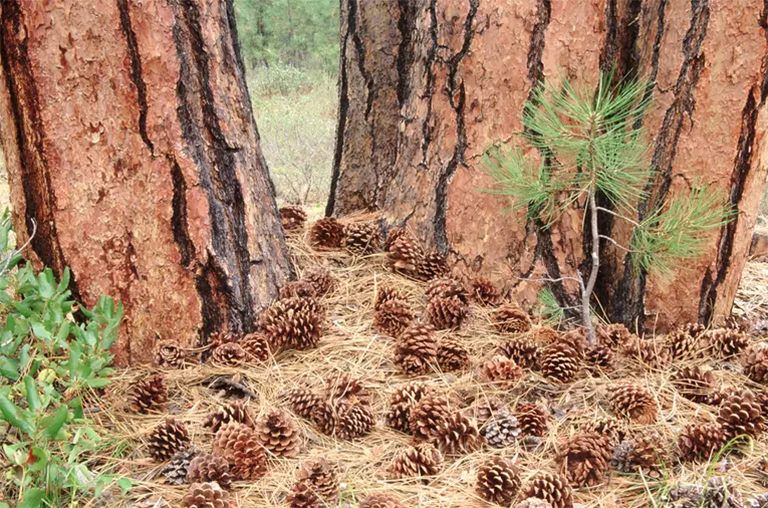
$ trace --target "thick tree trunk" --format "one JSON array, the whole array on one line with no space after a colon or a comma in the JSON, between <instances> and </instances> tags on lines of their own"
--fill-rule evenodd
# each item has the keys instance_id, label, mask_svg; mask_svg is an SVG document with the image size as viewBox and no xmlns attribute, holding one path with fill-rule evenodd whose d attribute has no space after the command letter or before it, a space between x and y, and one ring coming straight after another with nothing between
<instances>
[{"instance_id":1,"label":"thick tree trunk","mask_svg":"<svg viewBox=\"0 0 768 508\"><path fill-rule=\"evenodd\" d=\"M60 273L68 265L72 270L74 295L90 306L104 293L126 304L126 324L116 351L119 363L149 360L154 340L174 338L188 345L203 341L214 330L250 331L257 311L265 306L289 271L281 227L250 104L237 39L232 0L57 1L13 0L0 3L0 133L7 160L16 229L22 242L32 232L32 219L39 227L31 245L33 258Z\"/></svg>"},{"instance_id":2,"label":"thick tree trunk","mask_svg":"<svg viewBox=\"0 0 768 508\"><path fill-rule=\"evenodd\" d=\"M521 216L502 215L507 200L478 190L491 185L478 158L490 144L513 139L522 129L521 113L533 86L560 73L594 83L599 70L615 68L619 76L638 74L655 82L654 105L643 121L652 147L652 164L659 174L648 184L652 198L638 205L638 218L665 204L694 180L723 190L739 213L736 221L710 234L706 253L677 270L672 280L662 281L636 270L626 255L609 244L601 246L601 269L595 300L610 318L643 328L664 329L681 322L710 320L729 313L748 250L765 179L765 108L768 56L766 11L762 0L737 2L646 0L551 0L496 2L485 0L423 0L407 2L344 0L342 4L342 52L338 141L328 214L343 215L360 210L381 210L389 225L407 222L424 241L450 254L458 270L485 272L504 279L523 303L533 304L540 285L530 279L559 278L588 270L579 213L573 213L545 232ZM565 306L577 305L578 285L569 281L547 283ZM601 232L626 243L630 233L601 212Z\"/></svg>"}]
</instances>

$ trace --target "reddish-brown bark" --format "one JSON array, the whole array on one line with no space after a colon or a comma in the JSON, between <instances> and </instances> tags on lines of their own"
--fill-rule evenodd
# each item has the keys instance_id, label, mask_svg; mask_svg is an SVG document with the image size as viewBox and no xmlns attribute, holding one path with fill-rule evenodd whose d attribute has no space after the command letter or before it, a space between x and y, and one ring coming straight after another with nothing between
<instances>
[{"instance_id":1,"label":"reddish-brown bark","mask_svg":"<svg viewBox=\"0 0 768 508\"><path fill-rule=\"evenodd\" d=\"M119 363L148 360L155 338L175 338L188 346L204 340L214 329L252 330L256 312L267 303L289 271L280 223L245 84L231 0L62 1L14 0L0 3L0 135L7 159L16 229L22 242L31 231L32 218L39 226L31 245L32 257L60 273L66 265L72 267L74 295L90 306L102 294L113 296L126 305L126 323L116 350Z\"/></svg>"},{"instance_id":2,"label":"reddish-brown bark","mask_svg":"<svg viewBox=\"0 0 768 508\"><path fill-rule=\"evenodd\" d=\"M586 270L580 213L572 213L546 232L521 216L502 215L507 199L478 191L491 185L478 158L490 144L511 139L522 129L521 113L532 87L546 78L557 78L558 72L593 83L600 69L616 68L618 75L637 74L655 81L653 110L643 119L652 149L651 158L658 175L649 185L651 200L637 205L640 218L687 188L693 180L722 190L738 210L738 220L708 235L708 247L700 258L685 263L668 282L636 271L624 254L610 245L601 246L603 263L596 296L610 318L646 328L664 329L685 321L707 321L729 313L747 254L765 179L765 109L768 50L764 1L735 2L647 0L552 0L493 2L482 0L425 0L393 3L346 0L342 2L342 53L339 131L329 214L343 215L360 210L380 210L389 225L407 222L424 241L450 254L458 270L485 272L505 281L523 303L533 304L540 284L524 281L548 275L555 279ZM577 284L566 281L548 284L564 305L577 304ZM629 230L601 215L602 232L626 244Z\"/></svg>"}]
</instances>

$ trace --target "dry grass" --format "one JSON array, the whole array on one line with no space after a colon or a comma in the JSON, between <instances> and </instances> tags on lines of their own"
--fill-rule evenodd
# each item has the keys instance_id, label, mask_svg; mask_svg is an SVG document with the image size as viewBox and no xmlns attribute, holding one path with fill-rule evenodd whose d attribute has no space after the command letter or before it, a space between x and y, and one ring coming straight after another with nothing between
<instances>
[{"instance_id":1,"label":"dry grass","mask_svg":"<svg viewBox=\"0 0 768 508\"><path fill-rule=\"evenodd\" d=\"M272 460L268 475L255 483L238 483L232 491L238 507L249 508L284 505L299 462L312 457L325 457L338 465L342 484L341 506L355 506L365 495L382 491L397 495L410 507L486 506L473 492L477 468L492 455L503 455L518 462L524 482L540 470L555 471L555 460L561 440L596 415L610 414L605 394L619 381L632 380L652 391L660 407L659 420L655 425L630 427L632 432L657 436L666 465L661 479L613 472L608 481L596 487L577 491L575 500L589 507L636 507L659 506L659 497L676 483L703 484L709 475L719 474L711 464L677 464L669 454L682 425L695 421L714 421L714 408L693 403L681 397L670 383L669 371L655 371L624 358L615 371L594 377L585 375L570 385L553 385L531 371L513 390L504 391L478 381L473 371L451 374L435 373L422 380L460 401L498 395L512 410L523 401L538 402L551 410L549 433L538 450L530 451L518 446L504 450L485 449L462 457L448 457L443 471L426 486L417 481L387 480L386 470L394 455L408 444L409 437L392 430L379 421L373 433L355 442L340 441L320 434L306 420L296 419L304 435L304 449L299 458ZM199 366L165 373L172 400L167 411L187 424L194 444L207 451L212 438L201 424L209 408L220 402L219 395L208 389L206 381L216 374L239 373L260 397L249 404L254 416L281 404L280 393L302 381L320 384L331 372L344 371L364 381L371 388L375 410L380 419L386 413L388 397L394 387L408 380L393 369L391 339L377 334L372 327L372 301L377 285L394 284L406 291L415 309L424 310L423 284L390 273L385 267L383 254L360 259L341 253L318 253L310 250L301 236L290 239L292 254L300 272L315 264L327 264L340 284L324 301L328 309L327 330L317 350L284 353L268 364L230 370ZM139 482L127 498L112 504L116 507L130 506L135 500L149 507L159 496L176 508L187 488L163 485L159 466L146 453L146 436L166 414L136 415L126 410L126 393L131 382L146 372L138 369L119 373L94 417L98 425L115 437L114 447L127 444L130 450L117 469ZM490 309L474 306L468 322L456 333L470 348L473 366L492 355L501 338L491 326ZM743 458L727 456L728 478L748 495L764 492L755 475L754 466L767 449L763 438L753 443ZM746 380L728 363L716 363L717 375L723 385L743 386Z\"/></svg>"}]
</instances>

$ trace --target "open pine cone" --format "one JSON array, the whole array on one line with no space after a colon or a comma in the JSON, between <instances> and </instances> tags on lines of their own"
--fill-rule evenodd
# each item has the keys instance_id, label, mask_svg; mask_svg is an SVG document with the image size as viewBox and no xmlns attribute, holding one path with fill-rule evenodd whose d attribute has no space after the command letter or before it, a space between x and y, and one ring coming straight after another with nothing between
<instances>
[{"instance_id":1,"label":"open pine cone","mask_svg":"<svg viewBox=\"0 0 768 508\"><path fill-rule=\"evenodd\" d=\"M597 344L584 349L584 360L586 365L592 370L598 369L605 371L609 370L613 367L615 359L614 352L610 346L601 344Z\"/></svg>"},{"instance_id":2,"label":"open pine cone","mask_svg":"<svg viewBox=\"0 0 768 508\"><path fill-rule=\"evenodd\" d=\"M459 328L464 320L468 313L468 307L457 296L447 297L443 297L435 296L429 300L427 307L427 316L430 323L438 330L454 330Z\"/></svg>"},{"instance_id":3,"label":"open pine cone","mask_svg":"<svg viewBox=\"0 0 768 508\"><path fill-rule=\"evenodd\" d=\"M407 433L411 433L410 420L410 416L411 410L430 390L428 386L419 382L411 382L400 386L392 394L389 401L390 408L386 416L387 425L401 432Z\"/></svg>"},{"instance_id":4,"label":"open pine cone","mask_svg":"<svg viewBox=\"0 0 768 508\"><path fill-rule=\"evenodd\" d=\"M404 330L410 326L415 316L406 300L394 299L384 301L380 304L374 314L374 327L380 332L393 337L398 337Z\"/></svg>"},{"instance_id":5,"label":"open pine cone","mask_svg":"<svg viewBox=\"0 0 768 508\"><path fill-rule=\"evenodd\" d=\"M517 418L504 409L494 414L484 425L482 429L482 433L489 445L494 448L507 448L513 446L521 433L520 423Z\"/></svg>"},{"instance_id":6,"label":"open pine cone","mask_svg":"<svg viewBox=\"0 0 768 508\"><path fill-rule=\"evenodd\" d=\"M156 343L154 350L154 361L157 366L175 369L179 369L184 367L185 353L177 341L173 340L161 340Z\"/></svg>"},{"instance_id":7,"label":"open pine cone","mask_svg":"<svg viewBox=\"0 0 768 508\"><path fill-rule=\"evenodd\" d=\"M573 508L572 491L567 479L558 474L540 473L532 478L526 487L523 497L541 499L547 502L554 508Z\"/></svg>"},{"instance_id":8,"label":"open pine cone","mask_svg":"<svg viewBox=\"0 0 768 508\"><path fill-rule=\"evenodd\" d=\"M604 417L598 416L593 418L580 427L583 433L597 433L607 438L609 442L615 445L619 444L625 437L627 433L627 428L624 422L612 417Z\"/></svg>"},{"instance_id":9,"label":"open pine cone","mask_svg":"<svg viewBox=\"0 0 768 508\"><path fill-rule=\"evenodd\" d=\"M437 345L433 326L426 324L414 323L401 333L395 340L394 362L397 367L408 376L424 375L432 371L433 367L436 363Z\"/></svg>"},{"instance_id":10,"label":"open pine cone","mask_svg":"<svg viewBox=\"0 0 768 508\"><path fill-rule=\"evenodd\" d=\"M335 424L334 429L335 435L341 439L348 440L352 440L369 434L375 425L375 416L370 406L366 404L344 402L335 407Z\"/></svg>"},{"instance_id":11,"label":"open pine cone","mask_svg":"<svg viewBox=\"0 0 768 508\"><path fill-rule=\"evenodd\" d=\"M311 226L309 237L309 243L316 248L332 250L337 250L341 248L345 235L345 227L337 219L330 217L326 217L318 220Z\"/></svg>"},{"instance_id":12,"label":"open pine cone","mask_svg":"<svg viewBox=\"0 0 768 508\"><path fill-rule=\"evenodd\" d=\"M270 356L269 339L265 334L258 332L246 334L240 341L240 345L246 353L246 357L248 361L266 362Z\"/></svg>"},{"instance_id":13,"label":"open pine cone","mask_svg":"<svg viewBox=\"0 0 768 508\"><path fill-rule=\"evenodd\" d=\"M595 328L598 343L601 344L610 346L614 350L619 349L632 340L634 336L623 324L610 324L606 325L600 325Z\"/></svg>"},{"instance_id":14,"label":"open pine cone","mask_svg":"<svg viewBox=\"0 0 768 508\"><path fill-rule=\"evenodd\" d=\"M503 389L511 389L523 377L523 370L512 360L504 356L499 355L483 363L479 368L478 372L480 379L486 382L493 383Z\"/></svg>"},{"instance_id":15,"label":"open pine cone","mask_svg":"<svg viewBox=\"0 0 768 508\"><path fill-rule=\"evenodd\" d=\"M229 422L221 427L214 437L213 446L213 452L219 454L227 460L230 466L230 470L235 478L243 480L254 480L263 476L266 472L266 452L253 429L243 424L235 422Z\"/></svg>"},{"instance_id":16,"label":"open pine cone","mask_svg":"<svg viewBox=\"0 0 768 508\"><path fill-rule=\"evenodd\" d=\"M211 350L215 348L224 344L234 343L237 342L237 337L234 333L227 330L216 330L209 335L207 339L207 343Z\"/></svg>"},{"instance_id":17,"label":"open pine cone","mask_svg":"<svg viewBox=\"0 0 768 508\"><path fill-rule=\"evenodd\" d=\"M725 435L728 440L744 435L754 437L765 431L765 419L759 402L755 394L747 390L743 390L729 396L721 405L718 415L718 422L721 426Z\"/></svg>"},{"instance_id":18,"label":"open pine cone","mask_svg":"<svg viewBox=\"0 0 768 508\"><path fill-rule=\"evenodd\" d=\"M432 279L428 284L425 292L428 300L435 298L450 298L454 297L458 298L461 302L466 304L468 301L468 294L464 285L459 279L450 276L449 276Z\"/></svg>"},{"instance_id":19,"label":"open pine cone","mask_svg":"<svg viewBox=\"0 0 768 508\"><path fill-rule=\"evenodd\" d=\"M544 348L541 354L540 362L541 364L541 371L545 378L565 383L572 381L580 371L581 365L578 352L567 344L556 342Z\"/></svg>"},{"instance_id":20,"label":"open pine cone","mask_svg":"<svg viewBox=\"0 0 768 508\"><path fill-rule=\"evenodd\" d=\"M234 367L244 364L247 358L247 354L240 344L235 342L228 342L215 347L211 354L210 361L213 365Z\"/></svg>"},{"instance_id":21,"label":"open pine cone","mask_svg":"<svg viewBox=\"0 0 768 508\"><path fill-rule=\"evenodd\" d=\"M743 359L744 369L744 374L753 381L760 384L768 384L768 344L764 343L756 343L748 348L744 353Z\"/></svg>"},{"instance_id":22,"label":"open pine cone","mask_svg":"<svg viewBox=\"0 0 768 508\"><path fill-rule=\"evenodd\" d=\"M158 461L165 461L171 458L176 452L189 446L190 440L186 427L183 423L179 422L172 418L166 418L163 422L159 423L153 430L149 437L149 451L153 458Z\"/></svg>"},{"instance_id":23,"label":"open pine cone","mask_svg":"<svg viewBox=\"0 0 768 508\"><path fill-rule=\"evenodd\" d=\"M546 411L537 405L532 403L523 403L517 408L516 417L520 424L521 430L524 435L540 437L544 436L547 428L547 415Z\"/></svg>"},{"instance_id":24,"label":"open pine cone","mask_svg":"<svg viewBox=\"0 0 768 508\"><path fill-rule=\"evenodd\" d=\"M695 423L685 427L681 432L677 440L677 450L679 457L683 460L693 461L698 460L707 460L716 454L725 443L725 435L721 426L717 424L709 423Z\"/></svg>"},{"instance_id":25,"label":"open pine cone","mask_svg":"<svg viewBox=\"0 0 768 508\"><path fill-rule=\"evenodd\" d=\"M424 257L424 253L419 243L411 233L402 233L388 245L388 261L389 265L393 271L400 272L414 277L418 276L417 270L421 264Z\"/></svg>"},{"instance_id":26,"label":"open pine cone","mask_svg":"<svg viewBox=\"0 0 768 508\"><path fill-rule=\"evenodd\" d=\"M415 237L412 232L403 226L404 227L394 227L389 229L386 233L385 237L385 241L383 245L383 250L389 252L392 247L397 240L404 236L409 236L415 239Z\"/></svg>"},{"instance_id":27,"label":"open pine cone","mask_svg":"<svg viewBox=\"0 0 768 508\"><path fill-rule=\"evenodd\" d=\"M549 326L538 326L530 329L530 338L539 345L544 346L556 343L564 343L569 345L577 351L581 351L586 343L586 336L583 329L575 329L571 330L565 334L561 333Z\"/></svg>"},{"instance_id":28,"label":"open pine cone","mask_svg":"<svg viewBox=\"0 0 768 508\"><path fill-rule=\"evenodd\" d=\"M204 427L210 428L211 432L215 433L220 429L222 425L231 422L243 423L247 425L251 425L250 417L245 402L239 401L217 406L210 409L203 423Z\"/></svg>"},{"instance_id":29,"label":"open pine cone","mask_svg":"<svg viewBox=\"0 0 768 508\"><path fill-rule=\"evenodd\" d=\"M482 446L484 442L475 423L458 411L444 419L439 421L435 429L433 437L433 443L440 452L445 455L454 455L464 453L469 453L476 450Z\"/></svg>"},{"instance_id":30,"label":"open pine cone","mask_svg":"<svg viewBox=\"0 0 768 508\"><path fill-rule=\"evenodd\" d=\"M446 275L449 271L446 257L442 254L436 251L434 251L421 258L416 268L416 275L419 279L428 281Z\"/></svg>"},{"instance_id":31,"label":"open pine cone","mask_svg":"<svg viewBox=\"0 0 768 508\"><path fill-rule=\"evenodd\" d=\"M377 287L374 296L374 310L378 310L384 302L395 300L399 300L407 302L407 297L404 292L393 286L383 285Z\"/></svg>"},{"instance_id":32,"label":"open pine cone","mask_svg":"<svg viewBox=\"0 0 768 508\"><path fill-rule=\"evenodd\" d=\"M227 489L232 480L229 465L226 459L216 454L200 453L190 463L188 469L188 481L192 483L215 482Z\"/></svg>"},{"instance_id":33,"label":"open pine cone","mask_svg":"<svg viewBox=\"0 0 768 508\"><path fill-rule=\"evenodd\" d=\"M507 303L498 308L494 316L494 325L501 333L521 333L530 330L531 326L531 321L527 313L515 303Z\"/></svg>"},{"instance_id":34,"label":"open pine cone","mask_svg":"<svg viewBox=\"0 0 768 508\"><path fill-rule=\"evenodd\" d=\"M147 413L162 406L168 401L166 387L162 376L158 374L150 374L133 383L130 388L128 394L128 400L130 409L134 412L141 413Z\"/></svg>"},{"instance_id":35,"label":"open pine cone","mask_svg":"<svg viewBox=\"0 0 768 508\"><path fill-rule=\"evenodd\" d=\"M426 477L433 476L439 473L443 465L443 458L441 453L432 445L428 443L419 443L402 450L392 461L389 471L391 478L396 479L401 479L415 477ZM429 479L422 479L426 482Z\"/></svg>"},{"instance_id":36,"label":"open pine cone","mask_svg":"<svg viewBox=\"0 0 768 508\"><path fill-rule=\"evenodd\" d=\"M295 414L304 418L311 418L316 407L323 403L322 398L307 387L297 387L287 391L283 396L288 405Z\"/></svg>"},{"instance_id":37,"label":"open pine cone","mask_svg":"<svg viewBox=\"0 0 768 508\"><path fill-rule=\"evenodd\" d=\"M507 340L498 346L497 352L502 355L512 360L522 368L529 369L533 369L537 367L539 362L539 347L535 341L530 338L523 335L520 335Z\"/></svg>"},{"instance_id":38,"label":"open pine cone","mask_svg":"<svg viewBox=\"0 0 768 508\"><path fill-rule=\"evenodd\" d=\"M605 474L609 467L611 458L611 448L609 438L596 432L581 432L568 439L558 457L562 474L566 477L570 485L581 487L598 485L604 478Z\"/></svg>"},{"instance_id":39,"label":"open pine cone","mask_svg":"<svg viewBox=\"0 0 768 508\"><path fill-rule=\"evenodd\" d=\"M283 227L285 231L291 231L299 229L304 226L307 219L307 214L300 206L285 206L278 209L280 215Z\"/></svg>"},{"instance_id":40,"label":"open pine cone","mask_svg":"<svg viewBox=\"0 0 768 508\"><path fill-rule=\"evenodd\" d=\"M663 450L663 446L655 440L645 437L640 437L633 440L623 441L614 449L612 463L617 470L626 473L636 473L641 470L646 473L657 470L661 465L659 453Z\"/></svg>"},{"instance_id":41,"label":"open pine cone","mask_svg":"<svg viewBox=\"0 0 768 508\"><path fill-rule=\"evenodd\" d=\"M655 422L657 418L658 409L656 401L652 394L642 387L629 383L623 383L613 387L610 391L610 401L614 411L618 415L627 418L632 421L639 424L650 424Z\"/></svg>"},{"instance_id":42,"label":"open pine cone","mask_svg":"<svg viewBox=\"0 0 768 508\"><path fill-rule=\"evenodd\" d=\"M437 352L437 362L443 372L457 371L466 369L469 365L470 360L468 351L458 337L447 336L440 340Z\"/></svg>"},{"instance_id":43,"label":"open pine cone","mask_svg":"<svg viewBox=\"0 0 768 508\"><path fill-rule=\"evenodd\" d=\"M683 329L679 329L670 333L665 337L665 341L671 353L673 359L681 359L694 358L701 355L704 350L704 342L699 335L695 336Z\"/></svg>"},{"instance_id":44,"label":"open pine cone","mask_svg":"<svg viewBox=\"0 0 768 508\"><path fill-rule=\"evenodd\" d=\"M718 328L716 329L708 330L704 335L712 352L717 358L724 359L732 357L740 353L748 347L749 343L749 337L747 333L730 328Z\"/></svg>"},{"instance_id":45,"label":"open pine cone","mask_svg":"<svg viewBox=\"0 0 768 508\"><path fill-rule=\"evenodd\" d=\"M381 232L379 226L373 223L350 224L346 229L346 236L343 242L343 246L351 253L360 256L374 253L379 250L381 243Z\"/></svg>"},{"instance_id":46,"label":"open pine cone","mask_svg":"<svg viewBox=\"0 0 768 508\"><path fill-rule=\"evenodd\" d=\"M396 498L387 494L373 494L366 497L360 504L359 508L405 508L403 504Z\"/></svg>"},{"instance_id":47,"label":"open pine cone","mask_svg":"<svg viewBox=\"0 0 768 508\"><path fill-rule=\"evenodd\" d=\"M191 486L188 492L182 500L181 508L231 508L231 504L229 498L229 493L221 488L216 482L209 483L196 483Z\"/></svg>"},{"instance_id":48,"label":"open pine cone","mask_svg":"<svg viewBox=\"0 0 768 508\"><path fill-rule=\"evenodd\" d=\"M445 396L431 392L426 394L411 408L409 416L409 424L410 430L416 439L428 440L434 436L438 428L451 416L450 400Z\"/></svg>"},{"instance_id":49,"label":"open pine cone","mask_svg":"<svg viewBox=\"0 0 768 508\"><path fill-rule=\"evenodd\" d=\"M484 394L479 394L473 401L469 407L465 409L465 413L470 417L476 420L477 424L481 427L497 413L508 412L503 401L497 397L488 397Z\"/></svg>"},{"instance_id":50,"label":"open pine cone","mask_svg":"<svg viewBox=\"0 0 768 508\"><path fill-rule=\"evenodd\" d=\"M503 506L508 506L521 488L521 482L517 468L505 459L498 457L494 457L486 462L479 468L477 478L477 491L481 498L488 502Z\"/></svg>"},{"instance_id":51,"label":"open pine cone","mask_svg":"<svg viewBox=\"0 0 768 508\"><path fill-rule=\"evenodd\" d=\"M290 298L272 303L268 309L261 315L261 326L269 338L270 345L276 352L285 348L303 350L310 349L316 346L320 338L322 330L323 313L315 299L307 298Z\"/></svg>"},{"instance_id":52,"label":"open pine cone","mask_svg":"<svg viewBox=\"0 0 768 508\"><path fill-rule=\"evenodd\" d=\"M660 369L668 367L672 360L672 355L671 350L666 342L663 338L655 339L642 339L633 335L620 349L623 354L634 359L644 365Z\"/></svg>"},{"instance_id":53,"label":"open pine cone","mask_svg":"<svg viewBox=\"0 0 768 508\"><path fill-rule=\"evenodd\" d=\"M335 286L336 282L327 267L322 266L318 266L304 272L302 276L301 280L309 283L313 285L318 297L322 297L328 294Z\"/></svg>"},{"instance_id":54,"label":"open pine cone","mask_svg":"<svg viewBox=\"0 0 768 508\"><path fill-rule=\"evenodd\" d=\"M698 403L703 403L707 401L715 385L715 377L713 371L709 368L698 366L683 366L674 371L672 378L672 383L683 396L688 399Z\"/></svg>"},{"instance_id":55,"label":"open pine cone","mask_svg":"<svg viewBox=\"0 0 768 508\"><path fill-rule=\"evenodd\" d=\"M189 446L178 451L173 455L167 465L160 471L165 479L166 484L173 485L182 485L188 483L188 473L190 465L194 458L201 453L199 449L193 446Z\"/></svg>"},{"instance_id":56,"label":"open pine cone","mask_svg":"<svg viewBox=\"0 0 768 508\"><path fill-rule=\"evenodd\" d=\"M290 507L295 508L319 508L336 505L339 498L339 483L335 466L325 459L316 459L304 463L298 473L290 500Z\"/></svg>"},{"instance_id":57,"label":"open pine cone","mask_svg":"<svg viewBox=\"0 0 768 508\"><path fill-rule=\"evenodd\" d=\"M290 298L300 297L317 298L317 291L315 287L312 283L302 280L295 281L287 281L280 289L278 298L282 300Z\"/></svg>"},{"instance_id":58,"label":"open pine cone","mask_svg":"<svg viewBox=\"0 0 768 508\"><path fill-rule=\"evenodd\" d=\"M278 457L295 457L299 452L301 445L301 440L300 433L296 425L289 415L283 411L276 409L268 412L258 419L255 424L255 431L260 441L266 450Z\"/></svg>"},{"instance_id":59,"label":"open pine cone","mask_svg":"<svg viewBox=\"0 0 768 508\"><path fill-rule=\"evenodd\" d=\"M370 393L363 383L358 380L347 373L339 371L332 374L325 381L324 397L331 400L332 403L344 402L370 404Z\"/></svg>"},{"instance_id":60,"label":"open pine cone","mask_svg":"<svg viewBox=\"0 0 768 508\"><path fill-rule=\"evenodd\" d=\"M469 285L471 294L474 300L482 305L493 306L499 305L503 299L501 290L493 284L493 282L488 279L481 277L476 277L470 281Z\"/></svg>"}]
</instances>

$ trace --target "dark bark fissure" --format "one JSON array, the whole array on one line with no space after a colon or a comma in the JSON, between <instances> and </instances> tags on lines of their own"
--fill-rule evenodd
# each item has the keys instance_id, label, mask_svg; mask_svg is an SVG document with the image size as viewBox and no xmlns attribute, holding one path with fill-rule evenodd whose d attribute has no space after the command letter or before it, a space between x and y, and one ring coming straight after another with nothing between
<instances>
[{"instance_id":1,"label":"dark bark fissure","mask_svg":"<svg viewBox=\"0 0 768 508\"><path fill-rule=\"evenodd\" d=\"M186 194L187 186L181 169L176 160L169 157L169 162L171 166L171 172L173 188L171 225L175 243L179 249L181 265L186 268L190 268L192 262L195 258L195 247L189 235L187 216L187 205Z\"/></svg>"},{"instance_id":2,"label":"dark bark fissure","mask_svg":"<svg viewBox=\"0 0 768 508\"><path fill-rule=\"evenodd\" d=\"M141 60L137 40L132 25L128 0L117 0L117 5L120 15L121 28L126 40L127 52L130 60L131 68L130 77L136 88L137 92L137 100L139 107L138 130L143 141L154 157L154 146L148 135L147 128L147 120L148 106L146 85L143 79Z\"/></svg>"},{"instance_id":3,"label":"dark bark fissure","mask_svg":"<svg viewBox=\"0 0 768 508\"><path fill-rule=\"evenodd\" d=\"M432 141L431 123L432 117L432 101L434 96L436 85L436 76L433 67L437 58L438 44L438 25L436 0L431 0L429 5L430 25L430 45L427 55L425 65L425 71L427 74L424 97L427 102L427 110L422 125L422 138L421 145L422 159L419 165L420 168L426 169L428 165L427 161L429 147Z\"/></svg>"},{"instance_id":4,"label":"dark bark fissure","mask_svg":"<svg viewBox=\"0 0 768 508\"><path fill-rule=\"evenodd\" d=\"M682 46L683 60L677 80L673 88L674 100L667 110L656 138L651 162L651 166L655 173L646 185L647 197L638 204L638 221L642 221L648 214L663 207L672 181L672 168L685 118L691 119L695 105L694 91L706 58L701 50L707 31L710 11L709 0L691 0L691 23L684 37ZM626 255L624 262L624 273L616 294L614 305L614 318L628 326L635 324L640 330L645 327L645 304L644 300L647 281L647 273L633 264L631 256Z\"/></svg>"},{"instance_id":5,"label":"dark bark fissure","mask_svg":"<svg viewBox=\"0 0 768 508\"><path fill-rule=\"evenodd\" d=\"M209 57L203 38L197 6L190 0L179 0L177 4L176 21L174 27L174 37L180 62L180 78L177 84L178 114L183 137L188 143L191 155L199 168L201 184L207 195L211 219L213 252L208 253L208 259L200 274L196 276L197 289L201 299L203 319L202 333L205 338L214 330L225 328L237 333L250 331L253 327L254 313L249 287L250 256L248 251L243 194L236 173L236 148L229 145L219 125L219 119L215 111L213 91L209 73ZM202 134L194 120L197 116L201 117L205 129ZM221 315L221 308L230 309L228 317ZM217 262L227 266L217 266ZM192 55L191 61L186 55Z\"/></svg>"},{"instance_id":6,"label":"dark bark fissure","mask_svg":"<svg viewBox=\"0 0 768 508\"><path fill-rule=\"evenodd\" d=\"M456 115L457 142L452 156L445 168L439 176L436 188L436 208L434 221L435 237L436 246L440 252L447 253L448 247L446 228L447 198L448 184L459 165L464 163L464 155L466 143L465 120L464 116L465 96L464 82L458 83L458 69L463 59L469 52L474 34L473 23L479 4L479 0L470 0L469 10L464 25L464 37L462 46L458 52L447 60L448 74L447 93L450 104ZM453 98L458 94L458 99Z\"/></svg>"},{"instance_id":7,"label":"dark bark fissure","mask_svg":"<svg viewBox=\"0 0 768 508\"><path fill-rule=\"evenodd\" d=\"M397 89L398 104L401 109L404 106L410 94L410 70L414 61L414 57L413 36L416 30L416 14L418 3L410 0L398 0L399 11L398 28L400 35L400 43L398 47L397 64L397 72L398 76Z\"/></svg>"},{"instance_id":8,"label":"dark bark fissure","mask_svg":"<svg viewBox=\"0 0 768 508\"><path fill-rule=\"evenodd\" d=\"M367 120L372 110L373 104L376 96L373 77L365 66L365 46L359 32L357 20L359 7L358 0L348 0L349 12L349 19L348 23L350 32L357 56L356 61L360 73L365 81L366 89L366 101L365 118Z\"/></svg>"}]
</instances>

